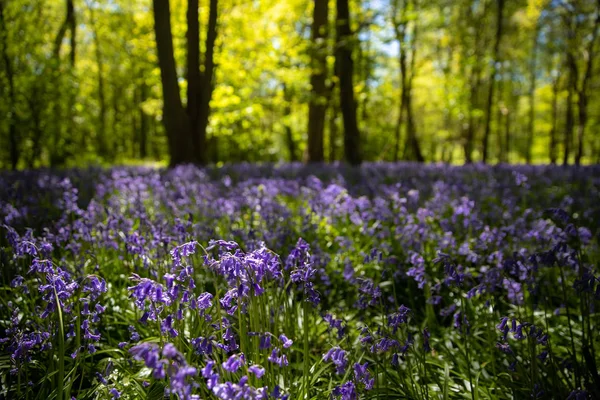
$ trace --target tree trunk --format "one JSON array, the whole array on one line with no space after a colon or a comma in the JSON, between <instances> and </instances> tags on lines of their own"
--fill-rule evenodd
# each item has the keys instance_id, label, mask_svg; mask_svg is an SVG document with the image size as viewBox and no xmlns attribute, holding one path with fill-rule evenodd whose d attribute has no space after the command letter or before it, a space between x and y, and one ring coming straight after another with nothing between
<instances>
[{"instance_id":1,"label":"tree trunk","mask_svg":"<svg viewBox=\"0 0 600 400\"><path fill-rule=\"evenodd\" d=\"M497 0L498 10L497 9L496 33L493 51L493 62L490 77L490 85L487 98L485 116L486 114L486 119L484 129L483 143L482 162L485 163L488 161L488 152L492 113L492 104L494 95L496 75L497 73L497 64L499 61L499 52L503 29L504 0Z\"/></svg>"},{"instance_id":2,"label":"tree trunk","mask_svg":"<svg viewBox=\"0 0 600 400\"><path fill-rule=\"evenodd\" d=\"M557 77L553 80L552 87L552 103L551 120L550 143L550 147L549 151L550 159L551 164L556 164L557 160L557 126L558 104L559 82L559 77Z\"/></svg>"},{"instance_id":3,"label":"tree trunk","mask_svg":"<svg viewBox=\"0 0 600 400\"><path fill-rule=\"evenodd\" d=\"M593 32L586 52L587 56L583 81L581 85L581 89L578 92L578 109L579 115L577 138L578 146L575 158L575 164L580 165L584 150L584 145L585 131L588 120L588 107L589 87L591 79L593 75L596 39L598 35L598 30L600 26L600 0L598 0L596 8L596 16L593 29Z\"/></svg>"},{"instance_id":4,"label":"tree trunk","mask_svg":"<svg viewBox=\"0 0 600 400\"><path fill-rule=\"evenodd\" d=\"M308 162L320 162L324 161L324 135L325 119L327 107L327 89L326 85L327 71L326 51L328 18L328 1L318 0L314 1L313 21L311 35L312 48L311 59L311 75L310 79L311 89L311 96L309 105L308 126Z\"/></svg>"},{"instance_id":5,"label":"tree trunk","mask_svg":"<svg viewBox=\"0 0 600 400\"><path fill-rule=\"evenodd\" d=\"M505 87L504 78L504 69L501 65L498 71L499 80L498 85L498 95L497 102L498 106L496 112L496 127L497 133L496 137L497 151L497 161L501 163L505 162L504 145L504 135L501 129L504 113L507 109L506 106L504 85Z\"/></svg>"},{"instance_id":6,"label":"tree trunk","mask_svg":"<svg viewBox=\"0 0 600 400\"><path fill-rule=\"evenodd\" d=\"M76 24L75 11L73 0L65 0L66 10L65 18L59 29L54 41L52 73L55 84L53 85L55 93L52 96L52 127L49 134L50 162L51 166L64 164L67 155L65 143L61 143L63 123L66 120L68 129L65 142L71 140L73 118L72 113L75 100L69 89L62 87L61 83L64 83L60 69L60 53L63 41L68 30L71 34L70 42L71 40L70 62L71 68L74 70L76 49ZM66 119L63 115L63 111L60 102L67 96L67 114Z\"/></svg>"},{"instance_id":7,"label":"tree trunk","mask_svg":"<svg viewBox=\"0 0 600 400\"><path fill-rule=\"evenodd\" d=\"M409 150L411 154L409 158L420 162L425 161L417 138L417 135L412 106L412 85L415 74L416 56L416 42L418 35L418 27L414 21L412 32L408 33L408 20L407 13L411 5L410 2L403 2L400 8L397 0L393 3L392 11L396 38L399 44L399 64L401 91L400 98L400 108L395 130L394 160L398 161L398 155L401 131L401 127L404 115L406 115L406 134L403 153L403 158L407 158ZM410 68L407 62L410 57ZM416 3L412 8L416 11Z\"/></svg>"},{"instance_id":8,"label":"tree trunk","mask_svg":"<svg viewBox=\"0 0 600 400\"><path fill-rule=\"evenodd\" d=\"M539 31L540 28L539 21L536 21L536 26L533 41L530 70L529 104L528 128L526 161L529 165L532 161L532 155L533 141L535 133L535 101L536 79L537 73L536 69L537 63L538 41Z\"/></svg>"},{"instance_id":9,"label":"tree trunk","mask_svg":"<svg viewBox=\"0 0 600 400\"><path fill-rule=\"evenodd\" d=\"M190 130L189 134L193 145L193 156L196 157L204 151L200 138L196 131L199 122L200 100L199 98L201 90L200 55L200 33L199 10L198 0L188 0L188 6L186 16L187 21L186 44L186 69L187 89L186 93L187 101L187 114L189 118Z\"/></svg>"},{"instance_id":10,"label":"tree trunk","mask_svg":"<svg viewBox=\"0 0 600 400\"><path fill-rule=\"evenodd\" d=\"M575 56L570 50L567 55L569 71L568 91L567 98L566 115L564 139L564 144L563 165L568 165L572 141L573 139L574 122L573 99L574 92L576 88L578 78L577 77L578 74Z\"/></svg>"},{"instance_id":11,"label":"tree trunk","mask_svg":"<svg viewBox=\"0 0 600 400\"><path fill-rule=\"evenodd\" d=\"M412 95L413 81L415 76L417 51L417 47L416 43L418 36L418 27L416 19L413 23L413 30L410 48L411 52L410 72L406 76L407 81L406 88L406 94L405 103L407 119L407 132L408 144L411 151L411 158L418 162L425 162L418 139L416 125L414 121L414 117L412 103ZM414 8L413 6L415 12L417 9L417 5L415 1Z\"/></svg>"},{"instance_id":12,"label":"tree trunk","mask_svg":"<svg viewBox=\"0 0 600 400\"><path fill-rule=\"evenodd\" d=\"M337 0L336 35L336 72L338 76L340 89L340 104L344 126L344 151L346 161L352 165L359 165L361 162L360 145L360 133L357 123L356 106L353 83L353 72L352 45L353 39L350 27L350 17L348 0Z\"/></svg>"},{"instance_id":13,"label":"tree trunk","mask_svg":"<svg viewBox=\"0 0 600 400\"><path fill-rule=\"evenodd\" d=\"M98 149L99 156L105 157L108 153L106 129L106 119L107 111L104 87L105 87L104 78L104 67L100 45L100 40L98 36L98 32L96 27L96 23L93 6L89 6L90 18L90 24L92 29L98 73L97 80L98 78L98 98L99 104L98 127L98 131L96 134L96 138Z\"/></svg>"},{"instance_id":14,"label":"tree trunk","mask_svg":"<svg viewBox=\"0 0 600 400\"><path fill-rule=\"evenodd\" d=\"M511 130L511 112L509 109L506 113L505 118L504 145L505 145L504 154L505 152L506 162L509 163L510 161L510 148L511 142L510 144ZM516 116L516 111L515 114Z\"/></svg>"},{"instance_id":15,"label":"tree trunk","mask_svg":"<svg viewBox=\"0 0 600 400\"><path fill-rule=\"evenodd\" d=\"M190 133L191 128L189 119L183 107L179 90L178 80L173 52L173 45L171 29L169 0L153 0L153 10L158 61L161 73L161 78L163 97L163 121L168 141L170 160L171 166L193 161L193 148Z\"/></svg>"},{"instance_id":16,"label":"tree trunk","mask_svg":"<svg viewBox=\"0 0 600 400\"><path fill-rule=\"evenodd\" d=\"M284 101L283 120L286 142L290 155L290 161L294 162L298 161L298 157L296 148L296 144L293 138L293 132L290 123L289 119L292 113L291 106L291 95L285 84L283 84Z\"/></svg>"},{"instance_id":17,"label":"tree trunk","mask_svg":"<svg viewBox=\"0 0 600 400\"><path fill-rule=\"evenodd\" d=\"M399 155L401 136L401 132L404 113L404 95L401 91L400 100L398 114L395 129L394 155L394 160L396 163L399 159ZM402 68L400 68L400 80L402 84L400 90L402 91L403 82L404 78L403 77Z\"/></svg>"},{"instance_id":18,"label":"tree trunk","mask_svg":"<svg viewBox=\"0 0 600 400\"><path fill-rule=\"evenodd\" d=\"M473 162L473 155L475 135L475 120L474 111L477 104L477 94L480 83L480 72L478 66L475 66L475 71L472 72L470 87L468 118L468 124L466 132L464 145L465 161L468 165Z\"/></svg>"},{"instance_id":19,"label":"tree trunk","mask_svg":"<svg viewBox=\"0 0 600 400\"><path fill-rule=\"evenodd\" d=\"M210 102L214 88L214 71L215 67L214 58L214 51L217 34L218 10L218 0L210 0L209 21L208 19L207 34L205 43L204 68L200 75L200 83L201 85L198 97L199 104L198 115L198 124L195 130L194 136L196 139L196 145L199 150L196 156L196 162L200 164L205 164L207 160L207 155L204 148L205 146L210 113Z\"/></svg>"},{"instance_id":20,"label":"tree trunk","mask_svg":"<svg viewBox=\"0 0 600 400\"><path fill-rule=\"evenodd\" d=\"M16 171L20 157L19 141L17 129L16 100L16 96L13 71L12 62L8 53L8 33L4 16L4 5L2 1L0 1L0 44L2 44L2 56L5 66L5 72L7 79L10 105L10 109L8 118L9 132L9 140L10 162L12 169Z\"/></svg>"},{"instance_id":21,"label":"tree trunk","mask_svg":"<svg viewBox=\"0 0 600 400\"><path fill-rule=\"evenodd\" d=\"M329 125L329 149L328 158L329 162L333 162L337 160L337 145L336 145L338 134L337 117L339 112L339 108L335 102L329 109L328 127Z\"/></svg>"},{"instance_id":22,"label":"tree trunk","mask_svg":"<svg viewBox=\"0 0 600 400\"><path fill-rule=\"evenodd\" d=\"M140 121L139 142L139 155L141 159L145 159L147 156L147 144L148 140L149 124L148 117L143 110L142 104L147 100L148 94L148 88L145 82L142 81L139 88L139 116Z\"/></svg>"}]
</instances>

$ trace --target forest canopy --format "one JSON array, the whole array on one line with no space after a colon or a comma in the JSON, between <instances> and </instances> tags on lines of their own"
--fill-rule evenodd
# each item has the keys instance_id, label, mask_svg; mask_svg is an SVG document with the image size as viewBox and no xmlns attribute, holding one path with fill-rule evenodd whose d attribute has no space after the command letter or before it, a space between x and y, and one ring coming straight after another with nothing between
<instances>
[{"instance_id":1,"label":"forest canopy","mask_svg":"<svg viewBox=\"0 0 600 400\"><path fill-rule=\"evenodd\" d=\"M0 168L29 168L158 161L174 164L191 163L306 161L315 162L346 161L354 165L364 161L489 162L578 164L600 162L600 96L599 51L600 0L68 0L0 0Z\"/></svg>"}]
</instances>

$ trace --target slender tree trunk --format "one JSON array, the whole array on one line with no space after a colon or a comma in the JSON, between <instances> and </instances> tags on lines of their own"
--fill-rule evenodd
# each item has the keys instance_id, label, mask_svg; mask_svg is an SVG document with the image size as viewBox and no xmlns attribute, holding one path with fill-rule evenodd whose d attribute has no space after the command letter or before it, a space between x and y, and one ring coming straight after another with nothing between
<instances>
[{"instance_id":1,"label":"slender tree trunk","mask_svg":"<svg viewBox=\"0 0 600 400\"><path fill-rule=\"evenodd\" d=\"M550 143L550 147L549 151L550 159L551 164L556 164L557 160L557 127L558 105L559 81L559 77L557 77L553 80L552 87L552 103L551 120Z\"/></svg>"},{"instance_id":2,"label":"slender tree trunk","mask_svg":"<svg viewBox=\"0 0 600 400\"><path fill-rule=\"evenodd\" d=\"M37 85L35 85L32 90L31 95L26 99L29 107L31 119L33 124L32 135L32 143L30 156L27 164L30 169L34 168L36 161L39 161L40 157L40 151L42 138L44 134L42 119L42 109L43 105L41 101L44 97L44 93L38 89ZM45 86L40 85L42 89Z\"/></svg>"},{"instance_id":3,"label":"slender tree trunk","mask_svg":"<svg viewBox=\"0 0 600 400\"><path fill-rule=\"evenodd\" d=\"M503 72L504 69L501 65L498 71L499 80L498 85L498 95L497 102L498 106L496 112L496 127L497 133L496 137L497 149L497 161L501 163L505 162L504 145L504 135L501 129L502 127L503 116L506 108L505 100L504 87L505 86Z\"/></svg>"},{"instance_id":4,"label":"slender tree trunk","mask_svg":"<svg viewBox=\"0 0 600 400\"><path fill-rule=\"evenodd\" d=\"M145 82L143 80L139 87L139 93L140 95L138 108L139 108L140 129L139 136L139 155L141 159L145 159L147 156L149 124L148 117L145 113L143 109L142 105L146 100L148 96L148 88Z\"/></svg>"},{"instance_id":5,"label":"slender tree trunk","mask_svg":"<svg viewBox=\"0 0 600 400\"><path fill-rule=\"evenodd\" d=\"M115 159L119 155L124 154L126 150L125 137L120 131L120 127L122 119L121 110L119 106L119 102L122 98L123 88L116 79L112 84L112 122L111 131L113 139L112 144L113 151L112 154L107 154L108 159L111 161Z\"/></svg>"},{"instance_id":6,"label":"slender tree trunk","mask_svg":"<svg viewBox=\"0 0 600 400\"><path fill-rule=\"evenodd\" d=\"M11 60L8 51L8 32L4 15L4 3L0 0L0 44L2 44L2 57L4 62L5 72L8 83L8 90L10 105L10 109L8 118L9 132L10 163L13 170L17 169L18 164L20 157L19 139L17 130L16 97L13 68Z\"/></svg>"},{"instance_id":7,"label":"slender tree trunk","mask_svg":"<svg viewBox=\"0 0 600 400\"><path fill-rule=\"evenodd\" d=\"M406 12L407 3L403 1L400 7L398 0L393 3L392 12L392 20L394 24L395 35L399 45L398 61L399 63L399 79L400 87L399 106L395 129L394 158L395 163L399 160L400 152L400 146L402 130L402 125L405 113L405 105L407 85L406 56L406 47L405 40L407 27ZM402 154L403 159L406 155L406 142Z\"/></svg>"},{"instance_id":8,"label":"slender tree trunk","mask_svg":"<svg viewBox=\"0 0 600 400\"><path fill-rule=\"evenodd\" d=\"M64 163L67 155L65 148L65 143L61 143L63 128L63 120L67 120L67 135L65 142L70 141L72 133L72 111L75 100L71 93L70 89L63 86L64 82L61 71L61 65L60 54L63 42L67 32L70 31L71 37L70 65L73 70L75 65L76 43L76 24L75 11L73 0L65 0L66 10L65 18L60 27L54 42L52 62L52 72L55 92L52 96L52 125L49 136L50 160L51 166L59 165ZM67 99L67 107L68 112L65 119L60 101L66 97Z\"/></svg>"},{"instance_id":9,"label":"slender tree trunk","mask_svg":"<svg viewBox=\"0 0 600 400\"><path fill-rule=\"evenodd\" d=\"M329 162L333 162L337 160L337 145L336 145L338 134L337 117L339 113L339 108L334 101L329 109L329 116L328 120L329 132L329 149L328 158Z\"/></svg>"},{"instance_id":10,"label":"slender tree trunk","mask_svg":"<svg viewBox=\"0 0 600 400\"><path fill-rule=\"evenodd\" d=\"M297 153L296 144L293 137L293 131L290 125L289 119L292 113L291 104L291 94L285 84L283 84L284 102L283 118L284 122L284 127L286 142L290 155L290 161L294 162L299 160Z\"/></svg>"},{"instance_id":11,"label":"slender tree trunk","mask_svg":"<svg viewBox=\"0 0 600 400\"><path fill-rule=\"evenodd\" d=\"M340 89L340 104L344 126L344 151L346 161L352 165L357 165L361 164L360 134L357 123L356 106L353 81L353 61L352 57L353 39L350 27L350 17L348 0L336 0L337 6L336 29L336 72L338 76Z\"/></svg>"},{"instance_id":12,"label":"slender tree trunk","mask_svg":"<svg viewBox=\"0 0 600 400\"><path fill-rule=\"evenodd\" d=\"M423 162L425 161L417 135L416 125L414 121L412 91L414 78L416 74L417 43L418 33L418 27L416 19L413 23L413 28L412 37L410 43L410 56L411 60L410 65L410 70L407 77L406 94L405 104L407 119L407 129L408 147L411 149L412 157L410 157L418 162ZM418 10L418 6L415 0L414 7L414 11Z\"/></svg>"},{"instance_id":13,"label":"slender tree trunk","mask_svg":"<svg viewBox=\"0 0 600 400\"><path fill-rule=\"evenodd\" d=\"M573 99L574 92L576 88L578 78L577 77L578 74L575 56L570 50L567 55L569 71L568 91L567 98L565 125L564 142L563 165L568 165L572 142L573 138L574 122Z\"/></svg>"},{"instance_id":14,"label":"slender tree trunk","mask_svg":"<svg viewBox=\"0 0 600 400\"><path fill-rule=\"evenodd\" d=\"M218 0L210 0L210 6L206 40L205 42L204 69L201 73L201 84L199 96L198 123L195 135L197 141L197 145L200 150L197 154L196 161L201 164L206 163L207 155L204 146L205 146L210 113L210 103L214 89L214 72L215 68L214 57L214 53L217 36L218 8Z\"/></svg>"},{"instance_id":15,"label":"slender tree trunk","mask_svg":"<svg viewBox=\"0 0 600 400\"><path fill-rule=\"evenodd\" d=\"M311 96L309 105L308 126L308 162L320 162L324 161L324 135L325 119L327 107L327 87L326 85L327 73L326 51L328 18L328 1L318 0L314 1L313 19L311 35L311 75L310 79L311 89Z\"/></svg>"},{"instance_id":16,"label":"slender tree trunk","mask_svg":"<svg viewBox=\"0 0 600 400\"><path fill-rule=\"evenodd\" d=\"M486 105L486 109L485 113L486 117L484 129L483 144L482 162L485 163L488 161L489 141L491 126L492 112L492 108L497 70L497 64L499 61L499 52L503 29L504 0L497 0L497 4L498 8L497 12L496 29L496 33L493 51L493 62L490 77L490 85Z\"/></svg>"},{"instance_id":17,"label":"slender tree trunk","mask_svg":"<svg viewBox=\"0 0 600 400\"><path fill-rule=\"evenodd\" d=\"M538 39L540 26L538 21L536 21L536 26L534 34L531 58L530 73L529 102L529 111L527 133L528 131L526 161L529 165L532 161L532 151L535 132L535 103L536 79L537 73L536 69L537 65Z\"/></svg>"},{"instance_id":18,"label":"slender tree trunk","mask_svg":"<svg viewBox=\"0 0 600 400\"><path fill-rule=\"evenodd\" d=\"M198 129L199 119L201 87L200 58L200 33L199 10L198 0L188 0L188 6L186 16L187 21L186 44L186 68L187 88L186 92L187 102L187 114L189 118L190 130L189 134L193 143L193 154L194 158L204 151L200 136L196 130Z\"/></svg>"},{"instance_id":19,"label":"slender tree trunk","mask_svg":"<svg viewBox=\"0 0 600 400\"><path fill-rule=\"evenodd\" d=\"M477 103L477 94L480 84L480 74L479 67L475 65L475 71L472 72L470 87L468 118L468 124L466 132L464 145L465 161L468 165L473 162L473 155L475 135L475 117L474 113Z\"/></svg>"},{"instance_id":20,"label":"slender tree trunk","mask_svg":"<svg viewBox=\"0 0 600 400\"><path fill-rule=\"evenodd\" d=\"M510 161L510 149L511 141L510 143L511 135L511 114L512 114L510 110L508 110L505 115L505 129L504 134L505 150L504 150L506 158L506 162L509 163Z\"/></svg>"},{"instance_id":21,"label":"slender tree trunk","mask_svg":"<svg viewBox=\"0 0 600 400\"><path fill-rule=\"evenodd\" d=\"M161 77L163 97L163 122L168 139L170 160L171 166L192 161L192 155L193 147L190 135L191 128L189 119L183 107L180 94L173 50L173 45L171 29L169 0L153 0L153 10L158 61L161 73Z\"/></svg>"},{"instance_id":22,"label":"slender tree trunk","mask_svg":"<svg viewBox=\"0 0 600 400\"><path fill-rule=\"evenodd\" d=\"M406 148L410 150L412 154L411 158L418 162L424 162L425 160L423 155L421 149L416 133L416 126L414 120L412 105L412 84L407 89L407 94L404 102L406 110L407 120L407 144Z\"/></svg>"},{"instance_id":23,"label":"slender tree trunk","mask_svg":"<svg viewBox=\"0 0 600 400\"><path fill-rule=\"evenodd\" d=\"M578 147L575 157L575 164L580 165L584 150L585 131L588 120L588 108L589 86L593 75L595 52L596 39L598 35L598 30L600 26L600 0L598 0L596 7L596 16L594 24L593 31L587 50L587 57L583 81L581 85L581 89L578 92L578 117L579 115L577 138Z\"/></svg>"},{"instance_id":24,"label":"slender tree trunk","mask_svg":"<svg viewBox=\"0 0 600 400\"><path fill-rule=\"evenodd\" d=\"M404 113L404 99L405 97L402 91L402 83L400 90L401 90L399 106L397 119L395 129L394 155L394 160L396 163L399 159L400 146L402 125ZM401 67L400 70L400 82L404 83L403 82L403 75Z\"/></svg>"},{"instance_id":25,"label":"slender tree trunk","mask_svg":"<svg viewBox=\"0 0 600 400\"><path fill-rule=\"evenodd\" d=\"M67 20L69 23L71 35L70 38L71 49L70 50L70 62L72 67L74 67L76 58L76 31L77 25L76 21L75 10L73 0L67 0Z\"/></svg>"},{"instance_id":26,"label":"slender tree trunk","mask_svg":"<svg viewBox=\"0 0 600 400\"><path fill-rule=\"evenodd\" d=\"M392 9L395 33L399 46L399 63L401 90L400 101L400 108L395 133L394 160L398 161L398 155L402 122L405 114L407 119L406 124L406 134L403 154L403 158L407 158L409 150L411 154L410 158L420 162L424 161L420 146L417 137L412 105L412 85L415 74L418 27L413 20L413 28L412 32L408 33L408 20L407 13L410 7L414 11L417 6L409 1L403 1L401 7L396 0ZM410 64L407 62L410 57Z\"/></svg>"},{"instance_id":27,"label":"slender tree trunk","mask_svg":"<svg viewBox=\"0 0 600 400\"><path fill-rule=\"evenodd\" d=\"M96 138L98 149L98 153L104 158L108 153L106 130L106 121L107 109L105 96L104 67L100 44L93 7L89 7L90 17L90 23L92 30L95 50L95 54L98 71L98 97L99 105L98 126L98 130L96 134Z\"/></svg>"}]
</instances>

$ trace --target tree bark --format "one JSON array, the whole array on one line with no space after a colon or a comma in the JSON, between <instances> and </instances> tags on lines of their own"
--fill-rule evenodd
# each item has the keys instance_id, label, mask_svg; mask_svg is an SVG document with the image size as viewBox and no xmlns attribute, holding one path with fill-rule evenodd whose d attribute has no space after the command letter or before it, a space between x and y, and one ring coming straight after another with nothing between
<instances>
[{"instance_id":1,"label":"tree bark","mask_svg":"<svg viewBox=\"0 0 600 400\"><path fill-rule=\"evenodd\" d=\"M71 69L74 70L76 55L76 23L75 10L73 0L65 0L66 10L65 18L54 40L52 74L55 82L54 87L52 111L53 119L49 135L50 161L51 166L62 165L69 154L65 150L65 143L61 143L63 121L67 121L67 134L65 138L65 142L72 140L72 125L73 119L72 112L75 100L69 88L65 89L61 84L63 81L60 69L60 53L64 39L69 30L72 37L70 37L71 49L69 58ZM64 118L60 101L67 96L67 116Z\"/></svg>"},{"instance_id":2,"label":"tree bark","mask_svg":"<svg viewBox=\"0 0 600 400\"><path fill-rule=\"evenodd\" d=\"M148 96L148 88L145 82L143 80L139 87L139 117L140 121L139 144L139 155L141 159L145 159L147 156L147 144L148 140L149 124L148 117L145 113L143 109L142 105L146 100Z\"/></svg>"},{"instance_id":3,"label":"tree bark","mask_svg":"<svg viewBox=\"0 0 600 400\"><path fill-rule=\"evenodd\" d=\"M283 118L284 122L283 124L285 133L286 142L290 155L290 161L294 162L299 160L297 153L296 144L293 138L293 131L290 124L289 119L292 113L291 106L291 96L290 92L285 84L283 84L284 102Z\"/></svg>"},{"instance_id":4,"label":"tree bark","mask_svg":"<svg viewBox=\"0 0 600 400\"><path fill-rule=\"evenodd\" d=\"M576 90L578 71L574 54L570 50L567 55L569 71L568 91L567 98L565 127L564 140L564 144L563 165L568 165L573 137L574 123L573 98L574 92Z\"/></svg>"},{"instance_id":5,"label":"tree bark","mask_svg":"<svg viewBox=\"0 0 600 400\"><path fill-rule=\"evenodd\" d=\"M186 44L186 69L187 89L186 93L187 101L187 113L191 130L190 134L193 145L193 151L194 155L200 154L203 150L199 135L194 131L198 125L199 120L201 83L200 62L200 33L199 10L198 0L188 0L188 6L186 16L187 21Z\"/></svg>"},{"instance_id":6,"label":"tree bark","mask_svg":"<svg viewBox=\"0 0 600 400\"><path fill-rule=\"evenodd\" d=\"M533 141L535 133L535 103L536 79L537 73L536 69L537 63L538 39L540 26L538 21L536 21L536 26L533 41L530 70L529 106L529 111L527 133L528 131L527 142L527 146L526 161L529 165L532 161L532 155Z\"/></svg>"},{"instance_id":7,"label":"tree bark","mask_svg":"<svg viewBox=\"0 0 600 400\"><path fill-rule=\"evenodd\" d=\"M587 56L584 75L580 90L578 92L578 118L579 116L577 138L578 146L575 158L575 164L580 165L584 150L584 145L585 131L588 120L588 110L589 88L592 76L593 76L596 38L597 38L600 25L600 0L598 0L596 7L596 16L593 28L592 36L588 45L587 52L586 50Z\"/></svg>"},{"instance_id":8,"label":"tree bark","mask_svg":"<svg viewBox=\"0 0 600 400\"><path fill-rule=\"evenodd\" d=\"M490 77L490 85L487 98L485 116L486 114L486 119L484 129L483 143L482 162L484 163L488 162L489 141L492 113L492 104L494 95L496 75L497 73L497 64L499 61L499 51L503 30L503 26L504 0L497 0L497 4L498 8L497 12L496 29L496 33L493 51L493 62Z\"/></svg>"},{"instance_id":9,"label":"tree bark","mask_svg":"<svg viewBox=\"0 0 600 400\"><path fill-rule=\"evenodd\" d=\"M104 158L108 153L106 129L106 120L107 110L104 86L105 88L104 77L104 66L98 33L95 20L93 6L89 6L90 18L90 23L92 30L95 50L95 54L98 71L98 98L99 104L98 127L98 131L96 134L96 138L98 149L98 153Z\"/></svg>"},{"instance_id":10,"label":"tree bark","mask_svg":"<svg viewBox=\"0 0 600 400\"><path fill-rule=\"evenodd\" d=\"M411 154L409 158L423 163L424 158L418 141L412 106L412 85L415 74L416 56L417 47L416 42L418 35L418 27L414 21L412 32L408 33L408 20L407 14L408 10L411 6L416 9L416 5L409 1L403 2L401 8L396 0L392 9L393 14L394 27L396 38L399 44L399 65L401 89L400 102L400 108L395 131L394 161L398 161L398 155L401 131L403 119L406 114L406 138L403 153L403 158L407 158L409 150ZM410 65L408 60L410 57Z\"/></svg>"},{"instance_id":11,"label":"tree bark","mask_svg":"<svg viewBox=\"0 0 600 400\"><path fill-rule=\"evenodd\" d=\"M337 117L339 112L339 108L334 101L329 109L328 123L329 133L329 142L328 161L333 162L337 160L337 144L338 132Z\"/></svg>"},{"instance_id":12,"label":"tree bark","mask_svg":"<svg viewBox=\"0 0 600 400\"><path fill-rule=\"evenodd\" d=\"M214 50L217 37L218 7L218 0L210 0L210 6L206 40L205 43L204 68L200 75L200 88L198 98L199 103L198 116L198 123L193 134L196 139L196 146L200 149L197 153L196 162L200 164L205 164L207 160L207 155L204 148L205 146L210 113L210 102L214 88L214 72L215 68L214 57Z\"/></svg>"},{"instance_id":13,"label":"tree bark","mask_svg":"<svg viewBox=\"0 0 600 400\"><path fill-rule=\"evenodd\" d=\"M178 80L173 52L173 45L171 29L169 0L153 0L153 10L158 61L161 73L161 77L163 97L163 122L168 139L170 160L171 166L193 161L193 149L191 137L189 133L191 128L189 119L183 107L179 90Z\"/></svg>"},{"instance_id":14,"label":"tree bark","mask_svg":"<svg viewBox=\"0 0 600 400\"><path fill-rule=\"evenodd\" d=\"M311 38L312 51L311 56L311 74L310 78L311 90L311 94L309 106L308 125L308 162L320 162L324 161L324 135L325 119L327 107L327 89L326 85L327 71L326 50L328 18L328 1L320 0L314 0L313 21L312 25Z\"/></svg>"},{"instance_id":15,"label":"tree bark","mask_svg":"<svg viewBox=\"0 0 600 400\"><path fill-rule=\"evenodd\" d=\"M9 142L10 160L11 168L16 171L20 157L19 139L17 129L16 100L16 95L12 62L8 53L8 32L4 15L4 5L2 1L0 1L0 35L2 47L2 56L4 63L6 76L8 81L8 91L10 104L10 108L8 121L9 129Z\"/></svg>"},{"instance_id":16,"label":"tree bark","mask_svg":"<svg viewBox=\"0 0 600 400\"><path fill-rule=\"evenodd\" d=\"M473 162L473 155L475 135L475 120L474 111L477 104L477 93L479 89L481 78L480 70L478 65L475 66L475 71L471 72L468 118L468 124L466 132L464 145L465 161L468 165Z\"/></svg>"},{"instance_id":17,"label":"tree bark","mask_svg":"<svg viewBox=\"0 0 600 400\"><path fill-rule=\"evenodd\" d=\"M416 19L413 23L413 27L412 38L410 42L410 48L411 52L410 59L410 70L406 77L407 78L406 87L406 96L405 103L407 119L407 130L408 148L412 151L411 158L418 162L423 162L425 161L417 135L416 125L414 119L412 97L413 80L415 76L417 51L418 26ZM416 12L417 9L417 4L415 0L413 6Z\"/></svg>"},{"instance_id":18,"label":"tree bark","mask_svg":"<svg viewBox=\"0 0 600 400\"><path fill-rule=\"evenodd\" d=\"M362 162L360 144L360 132L357 125L356 104L354 92L353 77L353 72L354 68L352 56L353 39L350 27L350 17L348 0L337 0L336 33L336 71L339 80L340 104L344 126L344 152L346 161L352 165L358 165Z\"/></svg>"},{"instance_id":19,"label":"tree bark","mask_svg":"<svg viewBox=\"0 0 600 400\"><path fill-rule=\"evenodd\" d=\"M549 151L550 159L551 164L557 164L557 126L558 104L559 82L559 77L555 77L552 83L552 103L551 120L550 143L550 147Z\"/></svg>"}]
</instances>

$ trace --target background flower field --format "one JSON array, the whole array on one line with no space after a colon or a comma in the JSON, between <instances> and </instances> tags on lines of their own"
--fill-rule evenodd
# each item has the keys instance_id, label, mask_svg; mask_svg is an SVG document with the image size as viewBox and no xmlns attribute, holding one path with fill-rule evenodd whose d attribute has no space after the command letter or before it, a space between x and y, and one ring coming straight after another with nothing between
<instances>
[{"instance_id":1,"label":"background flower field","mask_svg":"<svg viewBox=\"0 0 600 400\"><path fill-rule=\"evenodd\" d=\"M600 246L600 167L585 167L383 164L308 166L300 164L238 164L217 168L178 167L170 170L127 168L0 172L0 366L1 398L10 399L286 399L409 399L600 398L600 312Z\"/></svg>"}]
</instances>

